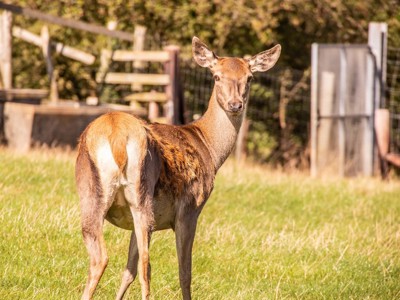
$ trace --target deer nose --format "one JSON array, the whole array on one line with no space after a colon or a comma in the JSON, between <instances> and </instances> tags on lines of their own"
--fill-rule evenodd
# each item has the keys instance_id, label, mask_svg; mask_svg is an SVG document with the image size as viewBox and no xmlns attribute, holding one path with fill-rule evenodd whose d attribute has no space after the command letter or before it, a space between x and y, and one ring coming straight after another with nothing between
<instances>
[{"instance_id":1,"label":"deer nose","mask_svg":"<svg viewBox=\"0 0 400 300\"><path fill-rule=\"evenodd\" d=\"M243 106L242 102L236 101L230 101L229 103L228 101L228 106L230 110L230 111L234 112L238 112L241 111L241 110Z\"/></svg>"}]
</instances>

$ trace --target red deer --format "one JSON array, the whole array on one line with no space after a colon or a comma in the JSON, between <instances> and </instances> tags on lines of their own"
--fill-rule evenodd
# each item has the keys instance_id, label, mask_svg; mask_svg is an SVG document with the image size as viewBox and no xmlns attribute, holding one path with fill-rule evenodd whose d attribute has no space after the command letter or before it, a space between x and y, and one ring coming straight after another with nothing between
<instances>
[{"instance_id":1,"label":"red deer","mask_svg":"<svg viewBox=\"0 0 400 300\"><path fill-rule=\"evenodd\" d=\"M216 173L232 151L243 120L243 112L248 102L251 78L254 72L263 72L273 67L280 55L281 46L277 45L248 59L217 56L195 36L192 42L192 48L194 59L200 66L209 68L214 77L215 83L207 111L200 119L188 125L178 126L154 123L149 124L127 113L113 112L101 116L90 124L81 135L76 163L76 182L81 205L81 217L83 238L90 258L89 274L82 299L91 299L108 262L102 228L105 219L116 226L132 231L127 266L123 273L121 285L116 298L120 300L138 273L142 292L142 299L149 299L150 291L150 270L149 245L152 232L165 229L171 229L175 231L180 283L184 300L191 299L192 249L198 218L213 189L213 184Z\"/></svg>"}]
</instances>

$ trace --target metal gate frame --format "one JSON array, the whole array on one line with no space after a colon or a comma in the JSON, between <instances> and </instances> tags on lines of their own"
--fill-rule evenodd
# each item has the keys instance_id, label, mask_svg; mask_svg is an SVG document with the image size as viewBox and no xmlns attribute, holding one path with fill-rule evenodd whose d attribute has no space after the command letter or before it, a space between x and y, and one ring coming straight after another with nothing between
<instances>
[{"instance_id":1,"label":"metal gate frame","mask_svg":"<svg viewBox=\"0 0 400 300\"><path fill-rule=\"evenodd\" d=\"M321 173L318 162L318 143L320 136L318 129L320 124L323 120L334 120L338 121L338 154L339 172L338 176L346 176L345 167L346 162L345 157L346 142L345 135L345 120L366 120L366 130L364 130L363 146L362 175L369 176L373 175L374 163L374 96L375 86L374 82L375 74L375 67L374 57L368 45L352 45L330 44L312 44L312 69L311 112L311 175L315 176ZM353 49L367 50L368 54L365 96L365 111L360 113L346 113L345 106L348 74L346 74L347 65L346 52ZM320 51L333 49L338 50L340 54L340 60L336 63L340 64L339 84L338 107L338 113L323 112L319 104L322 97L319 97L319 90L334 89L329 84L325 86L323 80L319 81L319 77L327 77L325 81L329 82L329 73L319 70L318 59ZM332 82L335 79L331 78Z\"/></svg>"},{"instance_id":2,"label":"metal gate frame","mask_svg":"<svg viewBox=\"0 0 400 300\"><path fill-rule=\"evenodd\" d=\"M366 119L371 129L367 140L371 141L370 145L367 145L367 154L364 158L367 162L364 169L363 175L370 176L378 173L379 165L380 161L382 169L382 157L379 156L379 151L376 144L374 122L376 109L385 107L386 64L387 62L387 43L388 27L386 23L382 22L370 22L368 32L368 45L324 45L312 44L312 51L311 103L311 176L317 176L319 172L318 165L318 155L317 151L318 143L318 125L321 120L327 118L339 120L341 129L339 136L340 149L339 154L340 160L344 161L344 154L345 144L343 131L344 121L350 118L355 119ZM343 108L343 96L340 92L342 98L340 102L339 113L335 115L325 115L320 113L318 105L318 51L319 47L341 47L342 50L354 47L368 47L371 55L371 62L366 70L370 73L368 85L366 92L366 98L372 97L371 101L368 101L367 113L345 115ZM344 79L346 74L340 74L341 80L341 91L345 90L346 82ZM338 63L342 64L346 64L345 56L341 55ZM344 176L344 165L342 164L339 175ZM346 68L340 68L341 72Z\"/></svg>"}]
</instances>

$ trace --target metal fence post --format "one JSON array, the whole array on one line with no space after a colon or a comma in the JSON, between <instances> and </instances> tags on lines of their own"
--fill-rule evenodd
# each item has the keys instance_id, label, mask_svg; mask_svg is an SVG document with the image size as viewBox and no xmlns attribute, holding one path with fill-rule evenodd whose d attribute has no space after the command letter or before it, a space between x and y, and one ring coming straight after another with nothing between
<instances>
[{"instance_id":1,"label":"metal fence post","mask_svg":"<svg viewBox=\"0 0 400 300\"><path fill-rule=\"evenodd\" d=\"M388 29L386 23L369 22L368 39L368 44L375 59L374 90L373 100L374 106L374 110L386 107L385 98L386 74L387 52L387 35ZM379 169L385 168L384 164L387 163L379 157L379 152L376 146L376 142L374 140L373 160L374 158L373 168L375 174L379 173ZM373 120L371 124L374 124Z\"/></svg>"},{"instance_id":2,"label":"metal fence post","mask_svg":"<svg viewBox=\"0 0 400 300\"><path fill-rule=\"evenodd\" d=\"M317 141L318 119L318 110L317 112L318 107L317 103L318 95L317 96L318 90L318 44L314 43L312 46L312 54L311 61L312 59L311 82L311 113L310 111L311 118L310 122L311 128L310 147L311 145L310 154L310 168L311 176L316 177L318 173L317 158Z\"/></svg>"},{"instance_id":3,"label":"metal fence post","mask_svg":"<svg viewBox=\"0 0 400 300\"><path fill-rule=\"evenodd\" d=\"M183 103L182 94L180 86L179 71L179 53L180 47L173 45L168 46L163 49L169 52L170 59L165 65L165 73L170 75L170 83L166 87L166 92L169 97L166 109L167 110L166 115L168 122L174 124L183 124Z\"/></svg>"},{"instance_id":4,"label":"metal fence post","mask_svg":"<svg viewBox=\"0 0 400 300\"><path fill-rule=\"evenodd\" d=\"M387 36L388 28L386 23L369 22L368 39L368 45L370 46L371 50L375 57L376 66L375 85L375 99L374 101L375 105L375 109L385 106L385 96L386 74L387 47Z\"/></svg>"}]
</instances>

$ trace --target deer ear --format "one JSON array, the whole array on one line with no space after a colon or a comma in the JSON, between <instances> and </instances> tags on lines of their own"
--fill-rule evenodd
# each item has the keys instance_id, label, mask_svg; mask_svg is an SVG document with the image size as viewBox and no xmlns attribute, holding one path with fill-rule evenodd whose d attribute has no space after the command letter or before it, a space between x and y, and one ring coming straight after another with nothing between
<instances>
[{"instance_id":1,"label":"deer ear","mask_svg":"<svg viewBox=\"0 0 400 300\"><path fill-rule=\"evenodd\" d=\"M264 72L268 70L274 66L278 59L280 55L281 51L281 47L279 44L268 50L259 53L248 60L250 66L251 72Z\"/></svg>"},{"instance_id":2,"label":"deer ear","mask_svg":"<svg viewBox=\"0 0 400 300\"><path fill-rule=\"evenodd\" d=\"M200 39L195 36L194 36L192 40L192 51L194 59L200 66L212 68L216 63L218 59L218 58Z\"/></svg>"}]
</instances>

